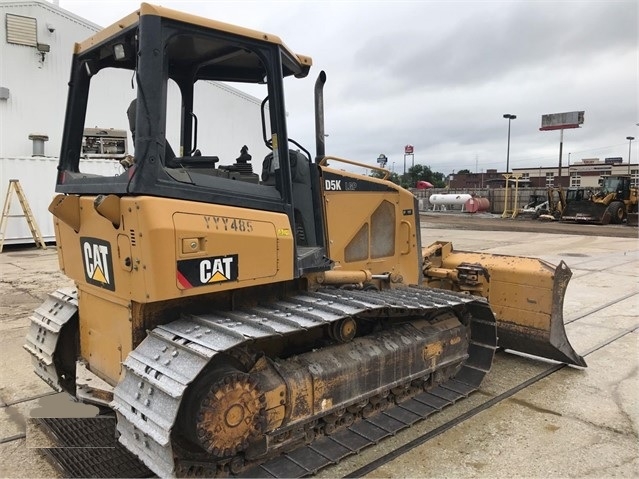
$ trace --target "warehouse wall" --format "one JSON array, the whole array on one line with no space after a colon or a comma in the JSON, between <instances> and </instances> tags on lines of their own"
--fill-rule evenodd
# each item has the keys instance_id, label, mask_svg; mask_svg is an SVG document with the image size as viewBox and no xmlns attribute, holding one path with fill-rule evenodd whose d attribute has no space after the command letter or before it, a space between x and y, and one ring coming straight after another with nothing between
<instances>
[{"instance_id":1,"label":"warehouse wall","mask_svg":"<svg viewBox=\"0 0 639 479\"><path fill-rule=\"evenodd\" d=\"M9 179L16 178L20 180L45 239L53 240L52 220L47 208L54 193L57 159L60 150L72 56L74 45L99 31L100 27L46 1L11 1L1 0L0 5L0 86L9 92L8 98L0 100L0 201L4 201ZM204 155L219 156L221 165L232 164L239 155L243 145L247 145L253 158L254 171L260 173L263 158L269 153L262 140L260 100L229 85L212 82L202 82L196 86L196 104L194 109L199 118L198 147ZM128 152L134 152L125 111L137 92L131 87L131 72L112 69L98 73L93 77L85 127L124 130L128 135ZM41 54L36 47L7 42L7 14L36 19L37 43L49 45L49 52ZM167 116L167 137L175 151L179 152L179 100L177 86L169 82L169 110ZM31 241L31 235L24 220L11 218L7 230L7 243ZM111 160L82 162L82 171L109 175L120 166ZM49 140L45 142L44 153L47 158L32 158L33 144L29 138L31 134L47 135ZM12 213L21 212L15 198Z\"/></svg>"},{"instance_id":2,"label":"warehouse wall","mask_svg":"<svg viewBox=\"0 0 639 479\"><path fill-rule=\"evenodd\" d=\"M32 133L49 135L49 140L45 145L45 154L58 155L66 102L66 90L69 77L72 50L75 42L98 31L99 27L46 2L1 2L0 7L0 86L9 89L9 98L0 102L0 158L32 155L32 144L28 137ZM6 31L6 14L18 15L37 19L37 43L47 44L51 50L41 55L35 47L8 43ZM55 30L51 33L46 25L52 26Z\"/></svg>"}]
</instances>

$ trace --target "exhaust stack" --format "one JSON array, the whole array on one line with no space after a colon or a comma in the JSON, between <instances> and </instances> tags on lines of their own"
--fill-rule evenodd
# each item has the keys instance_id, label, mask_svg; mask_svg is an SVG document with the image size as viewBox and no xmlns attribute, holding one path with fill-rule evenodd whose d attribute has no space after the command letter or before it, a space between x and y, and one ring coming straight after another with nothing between
<instances>
[{"instance_id":1,"label":"exhaust stack","mask_svg":"<svg viewBox=\"0 0 639 479\"><path fill-rule=\"evenodd\" d=\"M318 164L325 155L325 138L324 117L323 88L326 81L326 72L321 71L316 81L314 92L315 114L316 146L316 156L315 160Z\"/></svg>"}]
</instances>

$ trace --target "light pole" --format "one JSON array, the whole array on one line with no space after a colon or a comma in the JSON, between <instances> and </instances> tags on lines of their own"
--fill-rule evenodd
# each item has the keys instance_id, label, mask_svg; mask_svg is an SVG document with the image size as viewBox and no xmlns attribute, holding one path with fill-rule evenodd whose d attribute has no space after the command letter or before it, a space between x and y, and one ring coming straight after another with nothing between
<instances>
[{"instance_id":1,"label":"light pole","mask_svg":"<svg viewBox=\"0 0 639 479\"><path fill-rule=\"evenodd\" d=\"M503 118L508 119L508 135L507 152L507 156L506 173L509 173L509 158L510 142L511 120L513 120L517 118L517 116L513 114L505 114L504 113Z\"/></svg>"},{"instance_id":2,"label":"light pole","mask_svg":"<svg viewBox=\"0 0 639 479\"><path fill-rule=\"evenodd\" d=\"M630 171L631 153L631 143L635 138L636 137L629 136L625 138L629 141L628 166L628 175L630 175L631 169Z\"/></svg>"}]
</instances>

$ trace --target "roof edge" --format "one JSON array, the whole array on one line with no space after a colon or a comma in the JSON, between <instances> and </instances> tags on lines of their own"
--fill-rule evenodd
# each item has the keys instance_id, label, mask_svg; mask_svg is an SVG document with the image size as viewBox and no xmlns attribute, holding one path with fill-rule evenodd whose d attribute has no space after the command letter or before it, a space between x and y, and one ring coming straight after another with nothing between
<instances>
[{"instance_id":1,"label":"roof edge","mask_svg":"<svg viewBox=\"0 0 639 479\"><path fill-rule=\"evenodd\" d=\"M276 35L270 34L192 14L147 3L142 3L139 9L100 31L88 39L80 43L76 47L77 54L107 39L122 29L126 28L136 22L141 15L153 15L176 20L186 23L227 32L279 45L291 56L296 59L302 69L308 69L312 64L312 57L295 53Z\"/></svg>"},{"instance_id":2,"label":"roof edge","mask_svg":"<svg viewBox=\"0 0 639 479\"><path fill-rule=\"evenodd\" d=\"M53 13L57 14L82 25L88 28L90 28L96 31L100 31L103 27L88 20L46 0L29 0L27 1L0 1L0 8L11 7L29 7L27 6L41 7Z\"/></svg>"}]
</instances>

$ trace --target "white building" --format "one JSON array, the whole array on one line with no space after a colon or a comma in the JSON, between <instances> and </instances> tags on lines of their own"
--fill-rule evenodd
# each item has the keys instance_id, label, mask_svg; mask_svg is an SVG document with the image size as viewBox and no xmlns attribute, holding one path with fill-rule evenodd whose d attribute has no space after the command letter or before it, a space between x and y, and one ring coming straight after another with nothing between
<instances>
[{"instance_id":1,"label":"white building","mask_svg":"<svg viewBox=\"0 0 639 479\"><path fill-rule=\"evenodd\" d=\"M615 157L602 160L598 158L583 159L570 165L569 169L570 175L570 187L597 188L604 177L611 176L619 176L630 175L632 186L639 186L639 170L637 164L633 164L623 163L622 157Z\"/></svg>"},{"instance_id":2,"label":"white building","mask_svg":"<svg viewBox=\"0 0 639 479\"><path fill-rule=\"evenodd\" d=\"M32 150L31 134L43 134L50 138L45 144L45 154L58 156L66 102L66 88L70 73L71 55L74 43L99 31L100 27L45 1L14 1L0 0L0 87L3 93L0 97L0 158L31 156Z\"/></svg>"},{"instance_id":3,"label":"white building","mask_svg":"<svg viewBox=\"0 0 639 479\"><path fill-rule=\"evenodd\" d=\"M0 200L4 201L9 179L19 179L46 241L54 240L52 221L46 208L54 194L55 177L64 121L73 46L102 28L54 4L43 0L20 1L0 0ZM263 158L268 152L261 135L260 100L227 85L206 81L200 88L199 98L205 98L198 107L203 118L210 111L225 111L225 116L218 115L206 122L213 130L199 132L198 147L205 155L219 156L221 165L234 163L243 145L247 145L253 158L254 169L259 172ZM128 150L132 151L131 135L128 131L127 107L136 94L134 89L117 89L120 78L97 78L93 84L85 127L122 130L128 134ZM7 230L7 244L32 239L25 220L9 218ZM120 166L109 160L89 160L82 170L109 174ZM44 143L44 157L33 157L34 146L31 140L34 136L48 138ZM179 129L177 115L167 123L167 138L172 145L179 145L179 139L171 136L171 132ZM12 203L12 214L22 213L15 199ZM129 73L115 71L114 75L125 74L127 85L132 83Z\"/></svg>"},{"instance_id":4,"label":"white building","mask_svg":"<svg viewBox=\"0 0 639 479\"><path fill-rule=\"evenodd\" d=\"M584 159L563 167L561 171L561 181L559 181L559 170L557 166L553 167L513 168L513 173L521 175L522 180L527 182L526 186L541 187L555 187L559 186L575 188L597 188L604 177L611 176L631 176L631 182L633 186L639 186L639 165L635 163L624 163L621 157L602 159L596 158Z\"/></svg>"}]
</instances>

